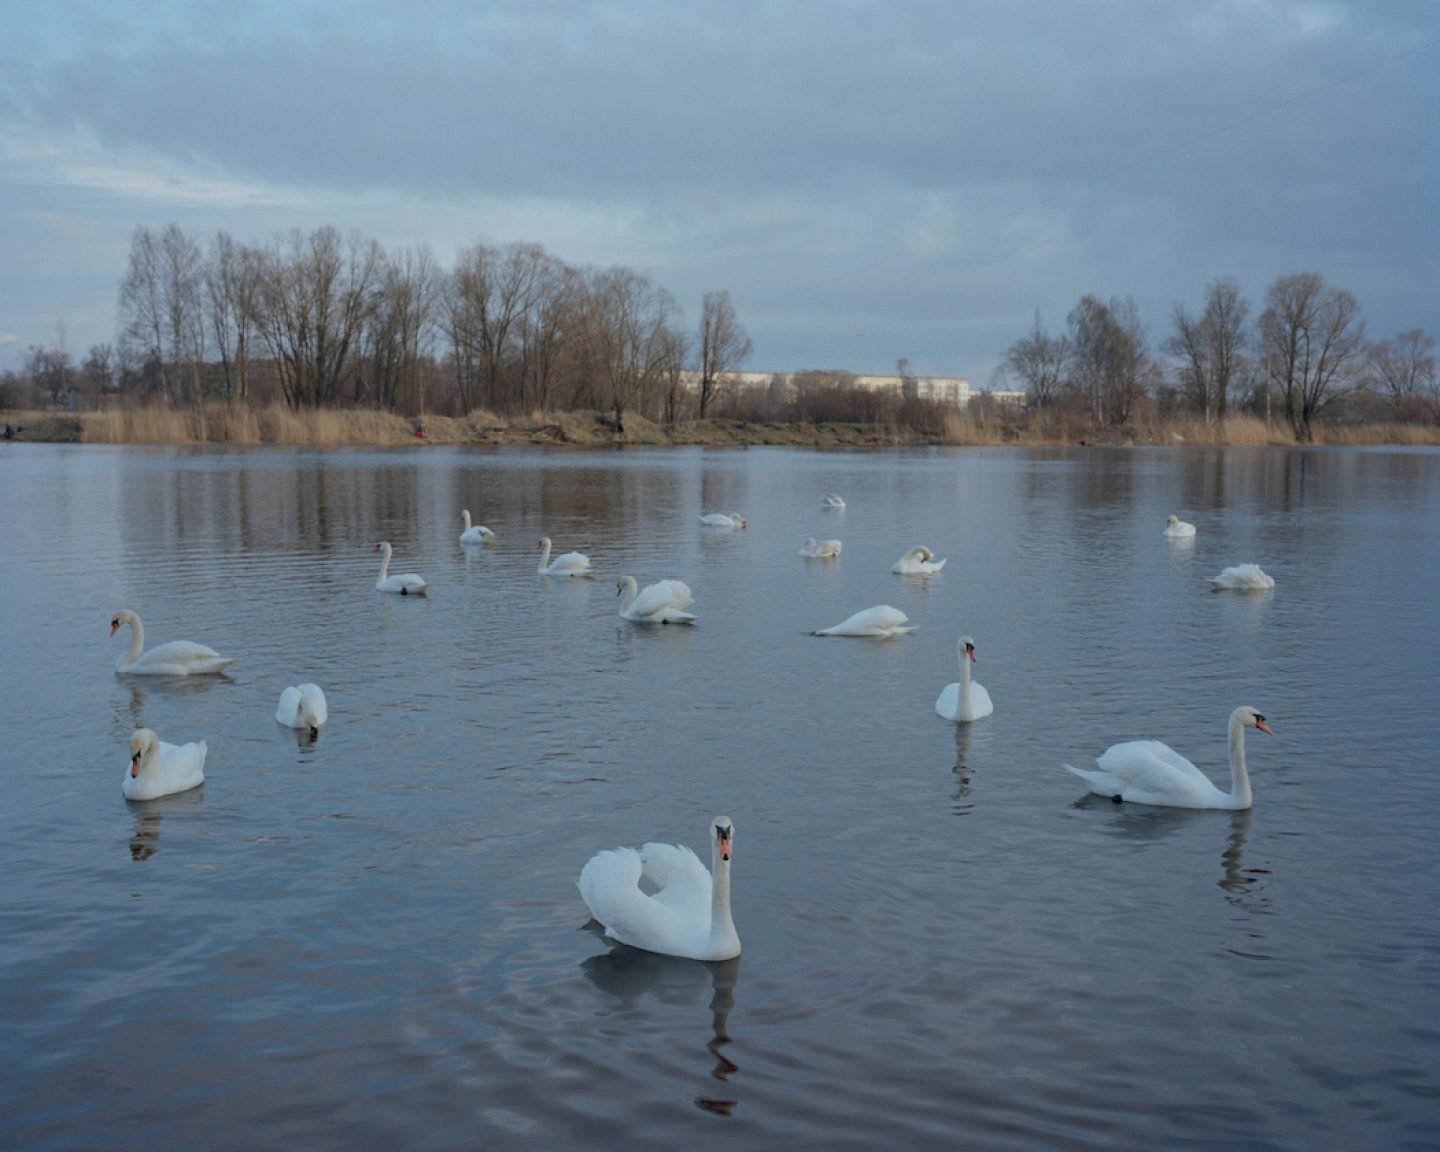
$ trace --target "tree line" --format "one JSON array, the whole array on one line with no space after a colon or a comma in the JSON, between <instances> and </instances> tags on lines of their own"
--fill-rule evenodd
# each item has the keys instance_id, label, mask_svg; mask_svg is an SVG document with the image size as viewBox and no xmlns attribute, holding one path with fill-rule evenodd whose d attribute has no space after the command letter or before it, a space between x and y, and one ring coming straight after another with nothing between
<instances>
[{"instance_id":1,"label":"tree line","mask_svg":"<svg viewBox=\"0 0 1440 1152\"><path fill-rule=\"evenodd\" d=\"M506 416L559 409L608 409L620 431L629 410L669 422L693 414L705 418L721 395L723 381L750 355L752 344L725 289L704 292L697 328L687 329L682 308L670 292L634 268L576 268L532 243L474 243L446 270L425 247L387 251L376 241L328 227L290 233L263 246L240 243L221 230L206 244L172 224L160 230L136 228L120 290L117 341L93 346L77 366L64 346L29 348L25 379L0 379L0 388L12 394L28 383L55 404L76 393L92 398L120 392L180 406L216 398L261 402L282 398L294 410L343 404L372 405L411 415L427 412L462 414L481 408ZM683 386L687 368L698 374L698 389Z\"/></svg>"},{"instance_id":2,"label":"tree line","mask_svg":"<svg viewBox=\"0 0 1440 1152\"><path fill-rule=\"evenodd\" d=\"M1239 412L1286 420L1300 442L1312 441L1317 423L1325 419L1392 419L1440 425L1440 384L1437 380L1434 337L1419 327L1383 340L1368 340L1357 300L1350 292L1329 285L1318 272L1281 275L1269 286L1260 314L1251 322L1252 308L1233 278L1210 281L1198 313L1181 301L1172 306L1169 331L1158 348L1165 358L1151 352L1133 300L1084 296L1068 314L1066 331L1051 335L1037 310L1030 333L1009 346L998 378L1026 390L1031 410L1060 406L1082 414L1096 429L1130 424L1141 405L1151 405L1159 416L1188 413L1213 423Z\"/></svg>"}]
</instances>

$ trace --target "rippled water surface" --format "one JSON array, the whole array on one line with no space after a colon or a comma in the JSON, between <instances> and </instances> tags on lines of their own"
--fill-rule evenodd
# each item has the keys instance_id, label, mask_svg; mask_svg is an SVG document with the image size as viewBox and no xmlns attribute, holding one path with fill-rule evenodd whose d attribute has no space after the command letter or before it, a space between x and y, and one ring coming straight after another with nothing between
<instances>
[{"instance_id":1,"label":"rippled water surface","mask_svg":"<svg viewBox=\"0 0 1440 1152\"><path fill-rule=\"evenodd\" d=\"M1159 1148L1429 1148L1440 1144L1440 763L1440 453L1360 450L978 450L837 454L780 450L216 452L13 445L0 449L6 878L0 888L0 1145L11 1148ZM574 878L593 851L657 838L704 848L710 816L733 816L739 961L713 966L610 947L587 923ZM1250 734L1253 812L1180 812L1089 799L1060 763L1084 764L1121 739L1163 738L1225 784L1225 720L1243 702L1265 711L1276 735ZM149 644L188 637L238 657L225 677L176 682L116 676L109 619L122 606L141 613ZM170 741L208 740L207 783L192 793L136 805L121 798L128 732L143 723ZM697 626L645 630L616 616L615 579L683 578L694 590ZM934 714L962 632L973 635L995 714L959 727ZM313 678L330 694L331 719L312 746L272 721L281 688ZM889 643L808 635L880 602L902 608L919 630ZM380 595L370 546L382 538L434 587L428 600ZM535 574L539 537L590 553L597 578L564 582ZM1212 593L1208 576L1251 560L1276 578L1273 594ZM899 577L889 567L913 543L949 558L939 576ZM462 507L499 534L491 548L459 548ZM808 535L843 539L838 562L796 556ZM698 514L739 509L747 531L702 528ZM1198 526L1193 544L1161 538L1170 512Z\"/></svg>"}]
</instances>

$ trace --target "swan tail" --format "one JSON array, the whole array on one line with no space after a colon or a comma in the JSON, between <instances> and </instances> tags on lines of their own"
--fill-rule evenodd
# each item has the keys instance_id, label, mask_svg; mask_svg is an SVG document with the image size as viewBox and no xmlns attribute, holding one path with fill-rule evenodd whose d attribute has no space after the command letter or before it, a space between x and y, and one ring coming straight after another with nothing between
<instances>
[{"instance_id":1,"label":"swan tail","mask_svg":"<svg viewBox=\"0 0 1440 1152\"><path fill-rule=\"evenodd\" d=\"M1077 768L1067 763L1062 762L1062 766L1085 782L1095 794L1114 798L1122 795L1123 789L1119 782L1107 773L1099 772Z\"/></svg>"},{"instance_id":2,"label":"swan tail","mask_svg":"<svg viewBox=\"0 0 1440 1152\"><path fill-rule=\"evenodd\" d=\"M642 861L639 853L634 848L620 848L597 853L585 864L577 881L577 886L584 902L594 918L609 930L624 919L625 901L639 895L639 884L642 874Z\"/></svg>"}]
</instances>

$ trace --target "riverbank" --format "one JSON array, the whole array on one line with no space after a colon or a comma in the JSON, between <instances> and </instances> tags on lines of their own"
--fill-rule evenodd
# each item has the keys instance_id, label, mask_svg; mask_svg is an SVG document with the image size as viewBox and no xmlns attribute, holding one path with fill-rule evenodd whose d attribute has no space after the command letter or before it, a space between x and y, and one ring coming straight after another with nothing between
<instances>
[{"instance_id":1,"label":"riverbank","mask_svg":"<svg viewBox=\"0 0 1440 1152\"><path fill-rule=\"evenodd\" d=\"M1175 421L1096 431L1056 413L1037 413L1002 419L976 418L965 412L950 414L943 429L929 433L902 425L829 422L778 423L732 420L687 421L664 427L638 415L628 415L619 434L609 413L583 412L537 414L510 419L480 410L463 417L428 416L416 421L388 412L365 409L328 409L296 413L283 406L252 409L247 406L217 404L191 409L136 408L93 413L3 412L0 418L19 440L58 443L193 445L213 444L321 447L414 445L646 445L872 447L935 445L970 446L1015 444L1130 445L1295 445L1289 427L1242 415L1210 426L1201 421ZM1362 424L1318 428L1317 444L1359 444L1440 445L1440 428L1409 424Z\"/></svg>"}]
</instances>

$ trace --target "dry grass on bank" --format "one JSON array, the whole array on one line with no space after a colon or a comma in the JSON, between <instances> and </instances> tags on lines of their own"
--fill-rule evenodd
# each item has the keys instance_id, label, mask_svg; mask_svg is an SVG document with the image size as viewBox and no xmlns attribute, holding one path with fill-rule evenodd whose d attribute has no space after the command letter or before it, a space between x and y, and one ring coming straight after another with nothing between
<instances>
[{"instance_id":1,"label":"dry grass on bank","mask_svg":"<svg viewBox=\"0 0 1440 1152\"><path fill-rule=\"evenodd\" d=\"M626 414L623 435L617 435L609 412L532 413L510 419L481 409L462 417L425 416L422 437L415 436L416 422L389 412L370 409L322 409L295 413L283 405L254 408L219 403L191 409L140 407L93 413L12 412L1 414L7 423L25 426L25 440L105 444L193 445L271 445L305 447L393 446L423 443L455 445L566 445L587 446L680 444L710 446L774 445L859 448L935 444L970 446L1021 444L1293 446L1296 441L1285 423L1238 415L1213 423L1183 419L1098 431L1073 412L1053 409L997 416L965 411L945 414L943 426L927 434L897 423L786 423L723 419L683 422L667 428L637 414ZM1317 425L1316 443L1338 445L1440 445L1440 428L1418 424Z\"/></svg>"}]
</instances>

